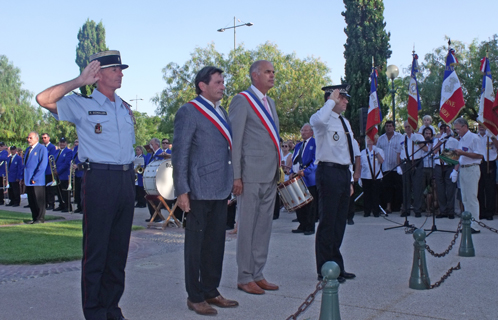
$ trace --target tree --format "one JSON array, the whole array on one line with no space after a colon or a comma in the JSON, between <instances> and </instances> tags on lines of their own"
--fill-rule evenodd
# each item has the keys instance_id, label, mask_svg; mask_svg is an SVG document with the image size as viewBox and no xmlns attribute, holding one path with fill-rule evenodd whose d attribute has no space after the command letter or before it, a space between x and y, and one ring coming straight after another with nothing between
<instances>
[{"instance_id":1,"label":"tree","mask_svg":"<svg viewBox=\"0 0 498 320\"><path fill-rule=\"evenodd\" d=\"M155 137L160 139L167 138L162 135L158 136L158 129L160 122L161 124L161 119L157 116L149 116L145 113L141 113L137 111L133 111L136 120L135 133L135 139L136 141L135 146L148 144L151 139Z\"/></svg>"},{"instance_id":2,"label":"tree","mask_svg":"<svg viewBox=\"0 0 498 320\"><path fill-rule=\"evenodd\" d=\"M344 0L346 11L342 12L347 26L344 31L348 37L345 46L344 56L346 61L345 68L345 78L343 82L348 83L351 87L349 92L351 96L349 101L348 108L345 115L349 120L355 135L359 136L359 108L368 107L370 88L369 77L372 71L372 56L378 71L378 86L377 90L378 96L381 101L388 91L385 65L391 54L389 42L390 38L390 34L385 31L386 24L383 17L384 5L382 0ZM381 103L381 110L383 115L387 115L388 105Z\"/></svg>"},{"instance_id":3,"label":"tree","mask_svg":"<svg viewBox=\"0 0 498 320\"><path fill-rule=\"evenodd\" d=\"M1 116L0 123L0 140L16 146L26 145L26 138L30 131L36 130L42 123L42 112L40 108L33 107L30 102L33 96L31 92L22 88L22 84L20 76L20 70L11 63L6 56L0 54L0 112Z\"/></svg>"},{"instance_id":4,"label":"tree","mask_svg":"<svg viewBox=\"0 0 498 320\"><path fill-rule=\"evenodd\" d=\"M91 55L99 52L108 50L105 41L105 29L101 21L97 25L93 20L87 19L87 20L78 33L78 46L76 49L76 63L79 67L81 73L90 61L89 59ZM95 87L96 86L86 86L79 88L82 95L90 95Z\"/></svg>"},{"instance_id":5,"label":"tree","mask_svg":"<svg viewBox=\"0 0 498 320\"><path fill-rule=\"evenodd\" d=\"M209 65L220 67L224 71L226 90L221 104L227 109L233 96L249 87L251 83L248 70L253 61L264 59L272 62L276 71L275 80L275 86L268 93L276 102L280 123L280 134L297 132L316 110L323 105L323 93L320 88L331 81L327 76L329 69L319 58L310 57L303 59L296 58L295 53L285 54L279 50L275 44L268 42L259 46L254 50L247 50L240 46L226 57L215 50L214 43L205 48L196 48L191 55L191 59L182 66L175 63L169 63L163 70L163 78L166 82L166 88L152 100L158 105L156 113L162 117L159 131L172 136L174 117L179 107L196 96L194 84L195 75L203 67Z\"/></svg>"}]
</instances>

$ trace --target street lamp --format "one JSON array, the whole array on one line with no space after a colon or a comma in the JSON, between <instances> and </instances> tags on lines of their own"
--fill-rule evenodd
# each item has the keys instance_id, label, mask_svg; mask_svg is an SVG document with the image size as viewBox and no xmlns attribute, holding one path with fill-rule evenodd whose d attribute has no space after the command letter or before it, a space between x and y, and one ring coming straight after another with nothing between
<instances>
[{"instance_id":1,"label":"street lamp","mask_svg":"<svg viewBox=\"0 0 498 320\"><path fill-rule=\"evenodd\" d=\"M132 99L129 101L135 101L136 103L136 111L138 111L138 102L139 100L143 100L142 98L138 98L138 95L136 95L136 99Z\"/></svg>"},{"instance_id":2,"label":"street lamp","mask_svg":"<svg viewBox=\"0 0 498 320\"><path fill-rule=\"evenodd\" d=\"M392 95L392 110L393 116L394 128L396 128L395 123L395 95L397 90L395 89L394 84L394 80L399 74L399 70L397 66L395 65L388 65L386 75L391 79L392 83L392 90L391 88L390 92Z\"/></svg>"},{"instance_id":3,"label":"street lamp","mask_svg":"<svg viewBox=\"0 0 498 320\"><path fill-rule=\"evenodd\" d=\"M236 25L236 17L234 17L234 26L232 27L221 28L216 31L221 32L223 32L228 29L233 29L234 31L234 51L235 53L236 45L236 28L238 27L247 26L249 27L254 25L254 24L250 22L241 24L240 25Z\"/></svg>"}]
</instances>

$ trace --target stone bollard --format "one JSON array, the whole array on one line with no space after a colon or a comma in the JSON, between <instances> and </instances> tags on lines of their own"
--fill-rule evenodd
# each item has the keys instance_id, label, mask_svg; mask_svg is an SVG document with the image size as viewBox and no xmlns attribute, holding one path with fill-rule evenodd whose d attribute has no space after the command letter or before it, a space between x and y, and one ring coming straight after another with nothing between
<instances>
[{"instance_id":1,"label":"stone bollard","mask_svg":"<svg viewBox=\"0 0 498 320\"><path fill-rule=\"evenodd\" d=\"M414 246L414 255L412 267L411 276L409 280L409 288L414 289L420 290L429 289L430 285L430 280L428 272L426 263L425 250L425 242L426 234L423 229L416 229L413 233L413 238L415 239Z\"/></svg>"},{"instance_id":2,"label":"stone bollard","mask_svg":"<svg viewBox=\"0 0 498 320\"><path fill-rule=\"evenodd\" d=\"M338 283L337 279L340 274L340 268L335 262L329 261L323 265L321 269L321 273L326 283L323 289L320 313L319 320L340 320L339 300L338 295L339 281Z\"/></svg>"},{"instance_id":3,"label":"stone bollard","mask_svg":"<svg viewBox=\"0 0 498 320\"><path fill-rule=\"evenodd\" d=\"M475 256L475 250L473 245L471 227L471 223L472 215L469 211L462 212L462 236L460 245L459 250L459 256L467 257L471 257Z\"/></svg>"}]
</instances>

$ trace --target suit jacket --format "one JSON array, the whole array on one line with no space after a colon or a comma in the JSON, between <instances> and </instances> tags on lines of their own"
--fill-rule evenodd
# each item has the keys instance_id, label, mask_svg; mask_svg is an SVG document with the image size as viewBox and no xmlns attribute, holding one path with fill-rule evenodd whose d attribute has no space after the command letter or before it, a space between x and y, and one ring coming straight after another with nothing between
<instances>
[{"instance_id":1,"label":"suit jacket","mask_svg":"<svg viewBox=\"0 0 498 320\"><path fill-rule=\"evenodd\" d=\"M242 178L242 182L267 183L278 180L279 151L275 146L268 132L260 119L250 105L244 96L238 94L232 100L229 109L229 117L231 122L233 134L233 149L232 154L234 173L234 179ZM279 122L277 113L275 103L272 99L268 97L268 101L277 130L279 132ZM248 91L256 95L250 87Z\"/></svg>"},{"instance_id":2,"label":"suit jacket","mask_svg":"<svg viewBox=\"0 0 498 320\"><path fill-rule=\"evenodd\" d=\"M72 155L73 162L74 164L78 164L81 163L81 162L78 157L78 146L75 146L73 150ZM84 174L84 170L76 170L75 172L75 176L79 178L82 178Z\"/></svg>"},{"instance_id":3,"label":"suit jacket","mask_svg":"<svg viewBox=\"0 0 498 320\"><path fill-rule=\"evenodd\" d=\"M52 155L53 157L54 155L54 161L57 156L58 152L54 144L50 143L46 147L48 152L48 156ZM45 172L45 175L49 175L53 174L51 172L50 165L48 165Z\"/></svg>"},{"instance_id":4,"label":"suit jacket","mask_svg":"<svg viewBox=\"0 0 498 320\"><path fill-rule=\"evenodd\" d=\"M30 147L25 151L24 164L24 180L26 186L45 186L45 171L48 164L48 154L47 149L43 144L38 143L31 151L28 156L28 154ZM32 181L36 182L33 184L30 182Z\"/></svg>"},{"instance_id":5,"label":"suit jacket","mask_svg":"<svg viewBox=\"0 0 498 320\"><path fill-rule=\"evenodd\" d=\"M302 158L302 166L300 166L300 170L304 168L304 175L303 179L307 187L316 185L315 178L316 167L315 163L315 157L316 145L315 140L312 136L303 151ZM304 142L299 142L294 149L295 150L292 159L292 163L294 163L294 160L297 156L301 147ZM292 168L290 172L293 172Z\"/></svg>"},{"instance_id":6,"label":"suit jacket","mask_svg":"<svg viewBox=\"0 0 498 320\"><path fill-rule=\"evenodd\" d=\"M72 152L68 147L64 148L60 154L59 155L60 149L58 152L55 156L57 173L59 177L60 180L68 180L69 175L70 163L72 159Z\"/></svg>"},{"instance_id":7,"label":"suit jacket","mask_svg":"<svg viewBox=\"0 0 498 320\"><path fill-rule=\"evenodd\" d=\"M5 167L6 169L5 163L10 159L9 156L9 152L6 150L4 150L0 152L0 176L5 176L6 172Z\"/></svg>"},{"instance_id":8,"label":"suit jacket","mask_svg":"<svg viewBox=\"0 0 498 320\"><path fill-rule=\"evenodd\" d=\"M189 192L190 200L222 200L228 198L233 186L233 168L231 160L231 152L228 142L211 121L202 114L191 103L185 103L176 114L174 124L174 152L172 152L173 176L175 192L176 196ZM229 125L228 114L223 110L224 115Z\"/></svg>"},{"instance_id":9,"label":"suit jacket","mask_svg":"<svg viewBox=\"0 0 498 320\"><path fill-rule=\"evenodd\" d=\"M145 160L143 161L147 164L148 164L154 161L161 161L165 159L156 155L158 155L164 152L163 151L161 148L159 148Z\"/></svg>"},{"instance_id":10,"label":"suit jacket","mask_svg":"<svg viewBox=\"0 0 498 320\"><path fill-rule=\"evenodd\" d=\"M9 182L15 182L22 179L22 176L23 166L21 157L19 155L15 154L11 159L10 157L7 163L8 163L8 178Z\"/></svg>"}]
</instances>

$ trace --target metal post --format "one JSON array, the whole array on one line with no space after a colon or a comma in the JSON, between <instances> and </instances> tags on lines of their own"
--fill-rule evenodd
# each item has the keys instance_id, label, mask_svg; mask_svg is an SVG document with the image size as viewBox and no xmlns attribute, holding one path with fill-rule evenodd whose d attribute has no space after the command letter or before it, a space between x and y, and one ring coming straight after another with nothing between
<instances>
[{"instance_id":1,"label":"metal post","mask_svg":"<svg viewBox=\"0 0 498 320\"><path fill-rule=\"evenodd\" d=\"M321 306L319 320L341 320L340 314L338 293L339 283L337 279L340 274L340 268L337 263L332 261L328 261L323 265L321 269L321 273L326 283L323 289Z\"/></svg>"},{"instance_id":2,"label":"metal post","mask_svg":"<svg viewBox=\"0 0 498 320\"><path fill-rule=\"evenodd\" d=\"M475 256L475 250L473 245L472 236L471 223L472 215L469 211L462 212L462 236L460 245L459 250L459 256L467 257L471 257Z\"/></svg>"},{"instance_id":3,"label":"metal post","mask_svg":"<svg viewBox=\"0 0 498 320\"><path fill-rule=\"evenodd\" d=\"M392 79L392 92L391 90L392 96L392 106L393 116L394 128L396 128L395 121L395 94L396 92L394 86L394 79Z\"/></svg>"},{"instance_id":4,"label":"metal post","mask_svg":"<svg viewBox=\"0 0 498 320\"><path fill-rule=\"evenodd\" d=\"M411 275L409 281L409 288L414 289L420 290L429 289L430 285L430 280L428 272L426 263L425 250L425 242L426 234L423 229L416 229L413 233L413 238L415 239L414 246L414 255L413 259Z\"/></svg>"}]
</instances>

